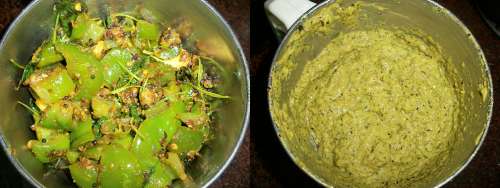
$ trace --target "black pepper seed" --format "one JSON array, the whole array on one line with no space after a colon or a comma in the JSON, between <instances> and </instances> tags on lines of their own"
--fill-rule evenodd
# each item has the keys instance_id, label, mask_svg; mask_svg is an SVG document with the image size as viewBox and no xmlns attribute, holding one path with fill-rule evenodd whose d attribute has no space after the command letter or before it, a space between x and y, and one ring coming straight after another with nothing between
<instances>
[{"instance_id":1,"label":"black pepper seed","mask_svg":"<svg viewBox=\"0 0 500 188\"><path fill-rule=\"evenodd\" d=\"M299 30L303 30L303 26L300 25L298 28Z\"/></svg>"},{"instance_id":2,"label":"black pepper seed","mask_svg":"<svg viewBox=\"0 0 500 188\"><path fill-rule=\"evenodd\" d=\"M48 141L46 139L42 139L42 143L46 143Z\"/></svg>"},{"instance_id":3,"label":"black pepper seed","mask_svg":"<svg viewBox=\"0 0 500 188\"><path fill-rule=\"evenodd\" d=\"M68 104L64 103L66 104L63 104L64 108L68 108Z\"/></svg>"},{"instance_id":4,"label":"black pepper seed","mask_svg":"<svg viewBox=\"0 0 500 188\"><path fill-rule=\"evenodd\" d=\"M89 78L94 79L95 77L95 75L91 75L91 77Z\"/></svg>"},{"instance_id":5,"label":"black pepper seed","mask_svg":"<svg viewBox=\"0 0 500 188\"><path fill-rule=\"evenodd\" d=\"M89 39L89 43L92 43L93 41L93 39Z\"/></svg>"}]
</instances>

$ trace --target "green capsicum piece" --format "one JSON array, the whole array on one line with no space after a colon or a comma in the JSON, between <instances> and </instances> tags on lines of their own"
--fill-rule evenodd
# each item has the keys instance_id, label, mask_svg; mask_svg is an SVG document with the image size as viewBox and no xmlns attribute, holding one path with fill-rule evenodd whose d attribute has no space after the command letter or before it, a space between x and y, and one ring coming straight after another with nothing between
<instances>
[{"instance_id":1,"label":"green capsicum piece","mask_svg":"<svg viewBox=\"0 0 500 188\"><path fill-rule=\"evenodd\" d=\"M156 40L158 37L159 29L158 31L158 26L151 24L143 20L138 20L137 23L137 34L139 38L152 40Z\"/></svg>"},{"instance_id":2,"label":"green capsicum piece","mask_svg":"<svg viewBox=\"0 0 500 188\"><path fill-rule=\"evenodd\" d=\"M94 96L92 99L92 104L93 114L97 116L98 117L104 117L108 118L115 117L119 115L120 115L120 106L116 105L116 103L111 101L108 101L104 99Z\"/></svg>"},{"instance_id":3,"label":"green capsicum piece","mask_svg":"<svg viewBox=\"0 0 500 188\"><path fill-rule=\"evenodd\" d=\"M180 83L182 82L172 81L168 83L166 89L163 90L165 96L173 96L178 93L181 92L181 85Z\"/></svg>"},{"instance_id":4,"label":"green capsicum piece","mask_svg":"<svg viewBox=\"0 0 500 188\"><path fill-rule=\"evenodd\" d=\"M89 117L87 120L88 121L79 122L76 130L71 132L70 135L70 140L73 141L85 134L89 132L93 133L92 132L92 121Z\"/></svg>"},{"instance_id":5,"label":"green capsicum piece","mask_svg":"<svg viewBox=\"0 0 500 188\"><path fill-rule=\"evenodd\" d=\"M106 144L106 145L111 143L113 139L110 135L103 135L103 136L96 138L96 142L99 144Z\"/></svg>"},{"instance_id":6,"label":"green capsicum piece","mask_svg":"<svg viewBox=\"0 0 500 188\"><path fill-rule=\"evenodd\" d=\"M126 137L129 133L131 129L130 128L129 123L130 125L130 118L122 118L118 119L111 119L104 121L101 125L100 133L108 136L111 138L117 138L121 139Z\"/></svg>"},{"instance_id":7,"label":"green capsicum piece","mask_svg":"<svg viewBox=\"0 0 500 188\"><path fill-rule=\"evenodd\" d=\"M179 115L179 119L181 119L186 125L191 126L199 127L199 126L204 124L209 118L205 114L199 113L200 114L188 112L186 113L182 113Z\"/></svg>"},{"instance_id":8,"label":"green capsicum piece","mask_svg":"<svg viewBox=\"0 0 500 188\"><path fill-rule=\"evenodd\" d=\"M72 164L76 163L81 155L81 152L79 150L75 150L71 149L66 152L66 157L68 161L69 161L71 165Z\"/></svg>"},{"instance_id":9,"label":"green capsicum piece","mask_svg":"<svg viewBox=\"0 0 500 188\"><path fill-rule=\"evenodd\" d=\"M150 108L145 111L144 114L146 117L147 118L153 117L154 116L163 112L167 109L168 109L169 105L167 102L158 102Z\"/></svg>"},{"instance_id":10,"label":"green capsicum piece","mask_svg":"<svg viewBox=\"0 0 500 188\"><path fill-rule=\"evenodd\" d=\"M71 35L71 39L75 40L84 44L88 44L93 42L97 43L102 37L104 33L105 29L98 22L93 20L86 14L80 14L74 22L72 31Z\"/></svg>"},{"instance_id":11,"label":"green capsicum piece","mask_svg":"<svg viewBox=\"0 0 500 188\"><path fill-rule=\"evenodd\" d=\"M74 182L76 183L79 188L94 188L94 186L93 185L98 183L98 172L96 168L96 165L92 163L89 159L83 158L82 159L82 160L75 163L69 166L69 169Z\"/></svg>"},{"instance_id":12,"label":"green capsicum piece","mask_svg":"<svg viewBox=\"0 0 500 188\"><path fill-rule=\"evenodd\" d=\"M177 46L166 47L164 46L159 46L154 52L155 55L164 59L168 59L177 57L181 51L181 50L182 49Z\"/></svg>"},{"instance_id":13,"label":"green capsicum piece","mask_svg":"<svg viewBox=\"0 0 500 188\"><path fill-rule=\"evenodd\" d=\"M72 26L72 22L76 20L77 16L82 12L86 12L87 11L87 7L85 3L81 0L62 0L64 1L56 2L56 6L55 8L58 14L60 14L60 19L61 23L60 23L64 33L68 34L68 36L71 32Z\"/></svg>"},{"instance_id":14,"label":"green capsicum piece","mask_svg":"<svg viewBox=\"0 0 500 188\"><path fill-rule=\"evenodd\" d=\"M163 169L163 167L167 167L169 165L162 165L159 158L156 156L150 156L139 160L139 165L140 163L141 170L146 177L147 174L148 179L145 181L143 186L146 188L166 187L168 185L172 183L172 179L167 175Z\"/></svg>"},{"instance_id":15,"label":"green capsicum piece","mask_svg":"<svg viewBox=\"0 0 500 188\"><path fill-rule=\"evenodd\" d=\"M92 96L96 95L103 83L103 69L101 64L93 54L86 52L81 51L77 46L71 44L63 43L54 43L56 50L60 52L65 57L67 65L66 67L69 75L72 79L76 78L80 81L77 82L79 87L83 93L80 97L86 99L90 101ZM76 98L76 100L80 101L80 98Z\"/></svg>"},{"instance_id":16,"label":"green capsicum piece","mask_svg":"<svg viewBox=\"0 0 500 188\"><path fill-rule=\"evenodd\" d=\"M44 46L43 46L40 52L41 53L40 60L38 63L37 67L44 67L61 61L64 60L63 56L55 50L55 48L52 44L48 44Z\"/></svg>"},{"instance_id":17,"label":"green capsicum piece","mask_svg":"<svg viewBox=\"0 0 500 188\"><path fill-rule=\"evenodd\" d=\"M167 176L172 180L179 178L178 174L174 171L173 167L169 165L164 165L165 167L164 171Z\"/></svg>"},{"instance_id":18,"label":"green capsicum piece","mask_svg":"<svg viewBox=\"0 0 500 188\"><path fill-rule=\"evenodd\" d=\"M100 160L100 159L103 154L103 153L109 145L98 144L93 147L82 152L82 156L86 157L87 158L96 160Z\"/></svg>"},{"instance_id":19,"label":"green capsicum piece","mask_svg":"<svg viewBox=\"0 0 500 188\"><path fill-rule=\"evenodd\" d=\"M127 150L121 145L116 143L111 143L109 147L105 150L101 158L99 178L101 187L114 187L135 188L141 186L145 180L142 176L140 166L135 157Z\"/></svg>"},{"instance_id":20,"label":"green capsicum piece","mask_svg":"<svg viewBox=\"0 0 500 188\"><path fill-rule=\"evenodd\" d=\"M151 171L152 174L149 175L147 182L144 188L151 188L166 187L171 184L172 184L172 181L167 175L164 171L162 167L161 163L158 163Z\"/></svg>"},{"instance_id":21,"label":"green capsicum piece","mask_svg":"<svg viewBox=\"0 0 500 188\"><path fill-rule=\"evenodd\" d=\"M174 68L170 65L169 64L157 63L150 63L146 68L150 74L152 74L156 73L156 75L154 79L150 77L149 80L157 85L162 86L167 84L176 79L175 73L176 73ZM143 74L138 74L141 75Z\"/></svg>"},{"instance_id":22,"label":"green capsicum piece","mask_svg":"<svg viewBox=\"0 0 500 188\"><path fill-rule=\"evenodd\" d=\"M202 107L202 103L200 102L195 102L191 108L190 112L194 114L200 114L205 112L207 111L203 108Z\"/></svg>"},{"instance_id":23,"label":"green capsicum piece","mask_svg":"<svg viewBox=\"0 0 500 188\"><path fill-rule=\"evenodd\" d=\"M193 88L189 85L183 83L182 86L182 92L184 92L187 94L184 94L184 99L186 103L191 103L193 102L193 98L195 94Z\"/></svg>"},{"instance_id":24,"label":"green capsicum piece","mask_svg":"<svg viewBox=\"0 0 500 188\"><path fill-rule=\"evenodd\" d=\"M56 102L66 96L70 94L76 87L72 80L65 69L58 66L51 71L43 71L38 69L32 74L28 80L31 80L32 76L34 81L30 82L30 86L36 93L43 102L47 104L51 104ZM48 77L42 76L46 73L50 73Z\"/></svg>"},{"instance_id":25,"label":"green capsicum piece","mask_svg":"<svg viewBox=\"0 0 500 188\"><path fill-rule=\"evenodd\" d=\"M148 156L150 157L146 157L139 160L139 162L141 169L142 172L145 172L155 167L158 163L160 159L156 156Z\"/></svg>"},{"instance_id":26,"label":"green capsicum piece","mask_svg":"<svg viewBox=\"0 0 500 188\"><path fill-rule=\"evenodd\" d=\"M88 142L95 140L94 134L91 132L87 132L75 140L71 142L71 149L79 149L77 148L87 143Z\"/></svg>"},{"instance_id":27,"label":"green capsicum piece","mask_svg":"<svg viewBox=\"0 0 500 188\"><path fill-rule=\"evenodd\" d=\"M60 129L52 129L41 127L36 124L35 125L35 131L37 136L37 140L40 141L44 140L42 139L49 140L50 140L57 136L59 134L65 133L64 132L64 130Z\"/></svg>"},{"instance_id":28,"label":"green capsicum piece","mask_svg":"<svg viewBox=\"0 0 500 188\"><path fill-rule=\"evenodd\" d=\"M177 114L185 111L185 104L180 100L172 105L165 111L150 118L148 118L144 121L142 123L138 130L138 134L134 139L132 146L131 151L137 158L142 158L153 155L161 149L162 149L164 145L170 143L174 135L181 124L180 120L176 118ZM163 145L159 142L162 141Z\"/></svg>"},{"instance_id":29,"label":"green capsicum piece","mask_svg":"<svg viewBox=\"0 0 500 188\"><path fill-rule=\"evenodd\" d=\"M170 151L179 153L188 151L195 150L203 143L203 133L201 132L190 129L187 127L182 126L180 127L179 127L178 131L173 138L172 142L170 145Z\"/></svg>"},{"instance_id":30,"label":"green capsicum piece","mask_svg":"<svg viewBox=\"0 0 500 188\"><path fill-rule=\"evenodd\" d=\"M37 158L38 159L43 163L48 163L54 161L62 156L69 150L70 144L69 135L65 134L60 134L50 140L46 140L45 142L36 140L32 140L28 142L28 148L32 149L33 152Z\"/></svg>"},{"instance_id":31,"label":"green capsicum piece","mask_svg":"<svg viewBox=\"0 0 500 188\"><path fill-rule=\"evenodd\" d=\"M167 152L168 158L162 161L165 165L169 165L180 179L184 180L188 177L186 176L184 166L182 162L177 154L172 152Z\"/></svg>"},{"instance_id":32,"label":"green capsicum piece","mask_svg":"<svg viewBox=\"0 0 500 188\"><path fill-rule=\"evenodd\" d=\"M39 123L41 127L53 129L62 129L70 131L76 131L78 123L72 118L73 114L74 104L68 100L60 100L43 110L41 119Z\"/></svg>"},{"instance_id":33,"label":"green capsicum piece","mask_svg":"<svg viewBox=\"0 0 500 188\"><path fill-rule=\"evenodd\" d=\"M127 150L129 150L131 147L132 142L134 138L132 135L128 134L126 134L124 138L118 138L113 140L112 143L116 143L120 144Z\"/></svg>"},{"instance_id":34,"label":"green capsicum piece","mask_svg":"<svg viewBox=\"0 0 500 188\"><path fill-rule=\"evenodd\" d=\"M123 25L125 31L127 32L131 31L135 29L135 27L133 19L132 19L128 17L124 17L122 21L121 22Z\"/></svg>"},{"instance_id":35,"label":"green capsicum piece","mask_svg":"<svg viewBox=\"0 0 500 188\"><path fill-rule=\"evenodd\" d=\"M199 131L202 132L205 139L204 141L206 142L212 139L213 139L213 134L209 134L211 133L210 127L206 126L204 126L200 128Z\"/></svg>"},{"instance_id":36,"label":"green capsicum piece","mask_svg":"<svg viewBox=\"0 0 500 188\"><path fill-rule=\"evenodd\" d=\"M125 70L118 64L118 60L121 63L126 64L127 62L132 60L132 56L130 52L127 48L123 49L120 47L115 47L108 52L101 61L102 65L106 68L103 74L104 74L104 84L110 89L113 84L113 83L117 82L120 77L125 73Z\"/></svg>"}]
</instances>

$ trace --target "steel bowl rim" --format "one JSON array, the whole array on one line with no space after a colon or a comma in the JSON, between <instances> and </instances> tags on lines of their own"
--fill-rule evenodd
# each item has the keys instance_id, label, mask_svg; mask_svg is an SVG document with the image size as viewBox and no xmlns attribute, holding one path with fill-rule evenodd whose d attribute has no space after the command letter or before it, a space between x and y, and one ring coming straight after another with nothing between
<instances>
[{"instance_id":1,"label":"steel bowl rim","mask_svg":"<svg viewBox=\"0 0 500 188\"><path fill-rule=\"evenodd\" d=\"M223 163L219 170L211 177L209 181L205 182L205 184L201 187L208 187L222 174L232 161L236 155L240 148L245 137L245 135L249 125L250 111L250 76L248 64L246 59L245 54L238 39L236 35L230 26L225 19L221 16L219 12L205 0L200 0L204 5L215 14L218 19L222 22L225 27L229 32L231 36L232 41L234 42L238 49L238 51L242 60L243 68L245 73L246 95L247 98L244 118L243 125L238 138L236 144L231 151L230 155L226 159Z\"/></svg>"},{"instance_id":2,"label":"steel bowl rim","mask_svg":"<svg viewBox=\"0 0 500 188\"><path fill-rule=\"evenodd\" d=\"M450 181L455 177L470 163L477 153L485 139L491 122L494 101L493 100L493 86L491 74L488 64L481 47L474 36L461 20L448 10L439 4L431 0L420 0L424 3L430 3L430 4L451 17L450 19L460 25L463 30L467 33L470 33L469 39L475 44L478 50L480 60L484 66L483 67L488 77L487 80L489 89L488 93L490 97L488 107L487 123L486 123L480 139L475 148L466 161L459 166L450 176L442 180L432 187L441 187ZM281 41L279 46L275 53L268 76L268 83L267 88L271 88L267 90L267 99L269 112L276 135L279 139L282 146L288 155L297 166L296 157L288 148L281 136L279 127L274 118L272 110L273 106L272 97L271 99L272 82L273 72L280 53L284 47L287 40L298 27L303 20L305 20L317 10L334 2L337 0L327 0L316 5L304 13L292 26ZM332 187L332 186L323 181L315 175L307 168L299 168L317 182L326 187Z\"/></svg>"},{"instance_id":3,"label":"steel bowl rim","mask_svg":"<svg viewBox=\"0 0 500 188\"><path fill-rule=\"evenodd\" d=\"M29 174L21 165L17 160L8 150L8 148L10 148L7 144L4 138L2 131L0 131L0 142L8 159L9 159L11 163L16 169L32 186L37 187L41 187L43 186L38 183L38 181L34 180ZM4 34L0 43L0 52L2 51L4 46L5 42L10 35L15 26L16 26L28 11L29 10L37 4L40 0L37 0L30 2L19 14L9 26L5 33Z\"/></svg>"},{"instance_id":4,"label":"steel bowl rim","mask_svg":"<svg viewBox=\"0 0 500 188\"><path fill-rule=\"evenodd\" d=\"M247 99L245 103L246 107L244 111L244 117L241 130L236 141L236 143L233 147L230 153L219 168L219 170L210 177L208 181L204 182L200 187L207 187L211 185L214 181L218 179L234 159L242 144L247 130L249 125L250 111L250 76L249 69L247 61L245 54L237 37L233 30L227 22L213 6L205 0L200 0L201 3L213 13L229 32L232 40L237 48L242 62L243 68L245 75L244 80L246 92L244 97ZM37 187L43 187L39 182L32 178L32 176L23 168L19 162L8 150L9 147L6 142L1 131L0 132L0 142L2 146L7 157L11 163L16 169L32 186ZM44 0L34 0L27 5L16 17L10 25L4 34L0 43L0 53L4 46L5 42L11 33L14 28L25 15L29 11L38 3Z\"/></svg>"}]
</instances>

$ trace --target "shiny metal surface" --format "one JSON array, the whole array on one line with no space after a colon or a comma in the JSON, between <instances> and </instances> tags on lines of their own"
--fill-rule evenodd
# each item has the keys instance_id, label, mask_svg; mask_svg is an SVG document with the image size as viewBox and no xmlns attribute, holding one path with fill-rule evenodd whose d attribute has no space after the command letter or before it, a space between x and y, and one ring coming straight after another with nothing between
<instances>
[{"instance_id":1,"label":"shiny metal surface","mask_svg":"<svg viewBox=\"0 0 500 188\"><path fill-rule=\"evenodd\" d=\"M465 168L476 154L486 136L491 118L493 106L493 89L490 71L482 51L477 42L468 29L450 12L435 2L423 0L398 1L392 0L376 0L371 2L388 9L383 11L367 8L365 12L375 16L360 22L360 26L356 30L363 30L365 25L370 25L383 23L389 26L419 28L441 45L444 54L451 59L464 83L465 94L463 107L465 111L459 129L463 129L463 139L456 144L449 164L445 166L443 172L431 179L427 179L419 186L426 187L440 187L448 182ZM297 64L296 68L292 70L289 78L280 80L282 84L281 95L275 97L280 98L280 104L273 104L273 99L268 100L275 130L288 154L295 162L302 161L301 169L322 185L330 187L342 187L335 180L331 174L322 173L323 165L313 160L307 160L302 153L315 152L310 146L295 146L297 137L291 138L287 137L280 128L280 123L272 110L275 105L282 105L288 101L289 95L298 80L306 61L312 59L338 34L349 30L337 25L333 31L327 36L323 35L315 35L305 39L313 45L312 49L301 52L291 61ZM280 45L274 58L268 84L271 89L267 96L272 96L272 72L281 68L275 64L287 50L291 34L297 31L299 25L318 14L322 9L331 5L334 1L325 1L308 11L289 31ZM487 85L487 100L483 101L478 91L480 84ZM357 0L344 0L342 5L347 6Z\"/></svg>"},{"instance_id":2,"label":"shiny metal surface","mask_svg":"<svg viewBox=\"0 0 500 188\"><path fill-rule=\"evenodd\" d=\"M215 139L211 141L200 151L201 156L186 166L186 173L192 177L196 183L193 187L207 187L219 177L234 157L242 142L249 122L250 104L250 82L248 66L242 49L233 31L215 9L205 1L201 0L134 0L130 1L118 0L105 1L101 0L87 0L88 5L91 16L104 18L112 10L118 13L126 13L144 18L149 21L155 22L164 21L167 26L175 19L185 19L192 28L195 38L204 43L204 51L209 55L213 55L228 72L228 79L223 81L223 87L218 88L218 93L229 95L230 99L220 100L214 114L213 126L215 133ZM68 172L60 171L54 175L43 177L43 174L47 172L47 167L38 161L26 146L28 141L36 138L35 133L28 127L34 123L28 111L16 103L17 101L28 102L30 95L27 89L22 87L18 92L14 90L22 74L21 70L10 64L9 59L13 59L23 65L27 64L34 52L39 46L52 32L56 14L52 9L57 0L38 0L30 3L9 27L0 43L0 65L4 68L0 69L0 85L3 89L0 93L0 141L5 153L9 153L8 149L16 149L17 155L8 155L9 159L23 176L35 187L77 187L72 182ZM113 2L113 6L109 8L109 2Z\"/></svg>"}]
</instances>

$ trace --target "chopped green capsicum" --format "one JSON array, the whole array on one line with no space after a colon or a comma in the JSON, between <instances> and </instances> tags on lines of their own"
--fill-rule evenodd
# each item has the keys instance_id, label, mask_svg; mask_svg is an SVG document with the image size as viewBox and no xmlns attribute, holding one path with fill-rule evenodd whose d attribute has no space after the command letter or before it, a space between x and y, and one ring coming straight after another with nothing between
<instances>
[{"instance_id":1,"label":"chopped green capsicum","mask_svg":"<svg viewBox=\"0 0 500 188\"><path fill-rule=\"evenodd\" d=\"M134 137L132 135L128 134L126 134L124 138L118 138L113 140L112 143L117 143L122 145L126 150L130 150L132 142Z\"/></svg>"},{"instance_id":2,"label":"chopped green capsicum","mask_svg":"<svg viewBox=\"0 0 500 188\"><path fill-rule=\"evenodd\" d=\"M178 131L173 138L172 142L170 146L171 151L180 153L197 149L203 142L203 133L201 132L190 129L187 127L183 126L179 127Z\"/></svg>"},{"instance_id":3,"label":"chopped green capsicum","mask_svg":"<svg viewBox=\"0 0 500 188\"><path fill-rule=\"evenodd\" d=\"M125 71L118 63L118 62L127 64L126 63L132 60L132 56L130 52L127 48L123 49L120 47L115 47L108 52L101 61L105 69L104 74L104 83L107 87L111 88L115 82L116 83L121 76L125 73Z\"/></svg>"},{"instance_id":4,"label":"chopped green capsicum","mask_svg":"<svg viewBox=\"0 0 500 188\"><path fill-rule=\"evenodd\" d=\"M99 178L101 187L113 187L117 188L121 187L126 188L136 188L142 185L144 179L142 176L140 166L135 157L127 150L121 145L116 143L112 143L104 152L101 159Z\"/></svg>"},{"instance_id":5,"label":"chopped green capsicum","mask_svg":"<svg viewBox=\"0 0 500 188\"><path fill-rule=\"evenodd\" d=\"M109 145L107 145L99 144L95 146L82 152L82 156L86 157L87 158L96 160L100 160L100 159L103 154L103 153Z\"/></svg>"},{"instance_id":6,"label":"chopped green capsicum","mask_svg":"<svg viewBox=\"0 0 500 188\"><path fill-rule=\"evenodd\" d=\"M92 188L97 187L94 185L97 185L98 181L98 176L97 165L92 163L92 161L88 159L84 158L82 158L82 160L69 166L69 169L72 177L77 186L81 188Z\"/></svg>"},{"instance_id":7,"label":"chopped green capsicum","mask_svg":"<svg viewBox=\"0 0 500 188\"><path fill-rule=\"evenodd\" d=\"M88 142L95 140L94 134L91 132L87 132L75 140L71 142L71 149L77 149L77 148L82 146Z\"/></svg>"},{"instance_id":8,"label":"chopped green capsicum","mask_svg":"<svg viewBox=\"0 0 500 188\"><path fill-rule=\"evenodd\" d=\"M180 179L185 180L187 177L184 170L184 166L179 157L176 153L170 152L167 153L168 157L168 158L162 161L166 165L167 165L171 166L173 170Z\"/></svg>"},{"instance_id":9,"label":"chopped green capsicum","mask_svg":"<svg viewBox=\"0 0 500 188\"><path fill-rule=\"evenodd\" d=\"M88 121L79 122L76 130L71 132L70 135L70 140L73 141L85 134L89 132L92 133L92 121L90 118L86 120Z\"/></svg>"},{"instance_id":10,"label":"chopped green capsicum","mask_svg":"<svg viewBox=\"0 0 500 188\"><path fill-rule=\"evenodd\" d=\"M43 110L41 119L39 123L41 127L53 129L62 129L70 131L76 131L78 123L74 119L73 121L73 116L74 104L68 100L60 100Z\"/></svg>"},{"instance_id":11,"label":"chopped green capsicum","mask_svg":"<svg viewBox=\"0 0 500 188\"><path fill-rule=\"evenodd\" d=\"M172 105L166 110L163 112L145 120L141 125L138 130L139 136L136 136L132 145L131 151L137 158L141 158L153 155L169 143L171 142L172 138L181 124L181 121L176 118L177 114L185 111L185 104L180 100Z\"/></svg>"},{"instance_id":12,"label":"chopped green capsicum","mask_svg":"<svg viewBox=\"0 0 500 188\"><path fill-rule=\"evenodd\" d=\"M65 43L54 43L56 50L60 52L65 57L67 65L66 67L70 77L78 80L77 82L79 87L84 93L81 97L89 100L98 92L101 87L103 83L103 69L101 64L93 54L86 52L81 51L76 45L69 44ZM79 100L79 98L76 99Z\"/></svg>"},{"instance_id":13,"label":"chopped green capsicum","mask_svg":"<svg viewBox=\"0 0 500 188\"><path fill-rule=\"evenodd\" d=\"M95 115L98 117L104 117L108 118L115 117L119 115L120 115L120 106L116 105L116 103L114 102L105 100L95 96L92 99L92 108L94 112L94 116Z\"/></svg>"},{"instance_id":14,"label":"chopped green capsicum","mask_svg":"<svg viewBox=\"0 0 500 188\"><path fill-rule=\"evenodd\" d=\"M64 60L63 56L55 50L55 48L52 44L48 44L44 46L43 46L40 52L41 53L40 60L38 63L37 67L44 67L61 61Z\"/></svg>"},{"instance_id":15,"label":"chopped green capsicum","mask_svg":"<svg viewBox=\"0 0 500 188\"><path fill-rule=\"evenodd\" d=\"M66 152L66 157L68 161L68 163L69 161L71 165L72 164L76 163L81 155L81 152L79 150L75 150L71 149Z\"/></svg>"},{"instance_id":16,"label":"chopped green capsicum","mask_svg":"<svg viewBox=\"0 0 500 188\"><path fill-rule=\"evenodd\" d=\"M43 163L48 163L54 161L58 158L62 157L69 150L70 146L70 144L69 135L65 134L60 134L53 138L53 139L41 141L36 140L32 140L28 142L28 148L32 149L33 152L39 161Z\"/></svg>"},{"instance_id":17,"label":"chopped green capsicum","mask_svg":"<svg viewBox=\"0 0 500 188\"><path fill-rule=\"evenodd\" d=\"M167 175L164 171L162 167L161 163L158 163L153 169L150 173L151 173L148 178L147 182L144 188L151 188L166 187L171 184L172 184L172 181Z\"/></svg>"},{"instance_id":18,"label":"chopped green capsicum","mask_svg":"<svg viewBox=\"0 0 500 188\"><path fill-rule=\"evenodd\" d=\"M55 137L59 134L65 133L64 132L64 130L60 129L53 129L41 127L36 123L35 125L35 129L37 137L37 140L41 141L45 139L45 140L49 140L54 138Z\"/></svg>"},{"instance_id":19,"label":"chopped green capsicum","mask_svg":"<svg viewBox=\"0 0 500 188\"><path fill-rule=\"evenodd\" d=\"M86 14L80 14L74 22L72 31L71 36L71 38L75 40L84 44L95 42L96 44L101 39L103 35L105 30L101 25L99 22L93 20Z\"/></svg>"},{"instance_id":20,"label":"chopped green capsicum","mask_svg":"<svg viewBox=\"0 0 500 188\"><path fill-rule=\"evenodd\" d=\"M138 37L144 39L155 40L158 38L158 34L159 30L158 31L158 26L151 24L143 20L138 20L137 23L137 31Z\"/></svg>"},{"instance_id":21,"label":"chopped green capsicum","mask_svg":"<svg viewBox=\"0 0 500 188\"><path fill-rule=\"evenodd\" d=\"M35 91L38 96L43 102L47 104L51 104L56 102L64 97L69 95L76 87L72 80L65 69L58 66L51 71L44 71L40 69L35 70L35 71L28 79L29 84L31 88Z\"/></svg>"}]
</instances>

